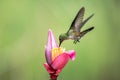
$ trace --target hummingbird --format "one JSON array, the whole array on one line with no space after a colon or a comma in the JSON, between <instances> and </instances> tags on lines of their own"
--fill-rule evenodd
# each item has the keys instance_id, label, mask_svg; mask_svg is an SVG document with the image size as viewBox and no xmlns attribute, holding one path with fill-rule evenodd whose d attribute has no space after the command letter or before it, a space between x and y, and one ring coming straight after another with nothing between
<instances>
[{"instance_id":1,"label":"hummingbird","mask_svg":"<svg viewBox=\"0 0 120 80\"><path fill-rule=\"evenodd\" d=\"M89 17L84 20L83 21L84 12L85 14L85 9L83 6L78 12L76 16L71 24L70 28L69 29L66 33L62 33L59 37L59 47L64 40L69 40L70 39L75 41L72 43L77 44L75 43L80 42L81 36L82 38L85 34L94 29L94 27L93 26L85 30L81 31L81 29L85 24L88 20L92 18L94 14L90 15Z\"/></svg>"}]
</instances>

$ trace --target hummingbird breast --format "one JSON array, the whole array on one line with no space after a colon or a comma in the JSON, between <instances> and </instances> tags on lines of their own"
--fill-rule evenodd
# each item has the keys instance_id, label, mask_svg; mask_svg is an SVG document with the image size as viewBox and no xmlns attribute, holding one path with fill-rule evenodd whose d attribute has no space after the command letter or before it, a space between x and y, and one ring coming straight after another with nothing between
<instances>
[{"instance_id":1,"label":"hummingbird breast","mask_svg":"<svg viewBox=\"0 0 120 80\"><path fill-rule=\"evenodd\" d=\"M69 39L79 39L80 37L80 32L70 32L69 35Z\"/></svg>"}]
</instances>

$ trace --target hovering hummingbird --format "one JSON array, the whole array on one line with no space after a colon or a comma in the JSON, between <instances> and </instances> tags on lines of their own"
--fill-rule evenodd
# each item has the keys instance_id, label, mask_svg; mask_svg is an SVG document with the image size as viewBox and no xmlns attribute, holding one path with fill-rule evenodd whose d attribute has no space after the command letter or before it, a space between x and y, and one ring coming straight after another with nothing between
<instances>
[{"instance_id":1,"label":"hovering hummingbird","mask_svg":"<svg viewBox=\"0 0 120 80\"><path fill-rule=\"evenodd\" d=\"M74 40L73 44L74 42L76 45L77 41L78 43L81 38L82 37L88 32L94 29L94 27L93 26L85 30L81 31L80 32L81 29L88 20L93 17L94 14L90 15L87 19L83 20L83 17L85 12L85 8L83 7L82 7L77 14L71 25L69 29L66 33L61 34L59 37L59 47L63 41L66 40L70 39Z\"/></svg>"}]
</instances>

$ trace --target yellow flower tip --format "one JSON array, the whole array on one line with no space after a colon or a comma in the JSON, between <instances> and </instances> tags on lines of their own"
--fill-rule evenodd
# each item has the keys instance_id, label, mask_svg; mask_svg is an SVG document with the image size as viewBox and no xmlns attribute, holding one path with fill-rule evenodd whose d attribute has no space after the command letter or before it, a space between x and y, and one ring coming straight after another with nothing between
<instances>
[{"instance_id":1,"label":"yellow flower tip","mask_svg":"<svg viewBox=\"0 0 120 80\"><path fill-rule=\"evenodd\" d=\"M65 50L65 49L60 47L58 48L53 48L52 51L52 60L53 62L55 58L63 53Z\"/></svg>"}]
</instances>

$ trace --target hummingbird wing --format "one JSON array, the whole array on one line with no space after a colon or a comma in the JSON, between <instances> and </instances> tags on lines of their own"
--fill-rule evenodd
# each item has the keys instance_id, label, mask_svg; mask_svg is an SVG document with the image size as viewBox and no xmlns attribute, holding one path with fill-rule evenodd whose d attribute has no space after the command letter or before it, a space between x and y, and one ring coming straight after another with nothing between
<instances>
[{"instance_id":1,"label":"hummingbird wing","mask_svg":"<svg viewBox=\"0 0 120 80\"><path fill-rule=\"evenodd\" d=\"M88 32L94 29L94 27L91 27L85 30L80 33L80 37L82 37Z\"/></svg>"},{"instance_id":2,"label":"hummingbird wing","mask_svg":"<svg viewBox=\"0 0 120 80\"><path fill-rule=\"evenodd\" d=\"M83 27L86 22L94 16L94 14L91 15L86 19L82 22L81 23L80 25L79 23L79 30Z\"/></svg>"},{"instance_id":3,"label":"hummingbird wing","mask_svg":"<svg viewBox=\"0 0 120 80\"><path fill-rule=\"evenodd\" d=\"M85 10L85 9L86 8L82 7L77 14L70 27L67 33L69 33L69 32L71 29L78 32L80 31L80 24L82 23Z\"/></svg>"},{"instance_id":4,"label":"hummingbird wing","mask_svg":"<svg viewBox=\"0 0 120 80\"><path fill-rule=\"evenodd\" d=\"M84 11L85 13L85 8L83 6L79 11L72 23L69 30L68 29L68 33L72 28L73 31L80 32L80 30L88 20L92 18L94 15L95 14L90 15L88 18L83 21Z\"/></svg>"}]
</instances>

